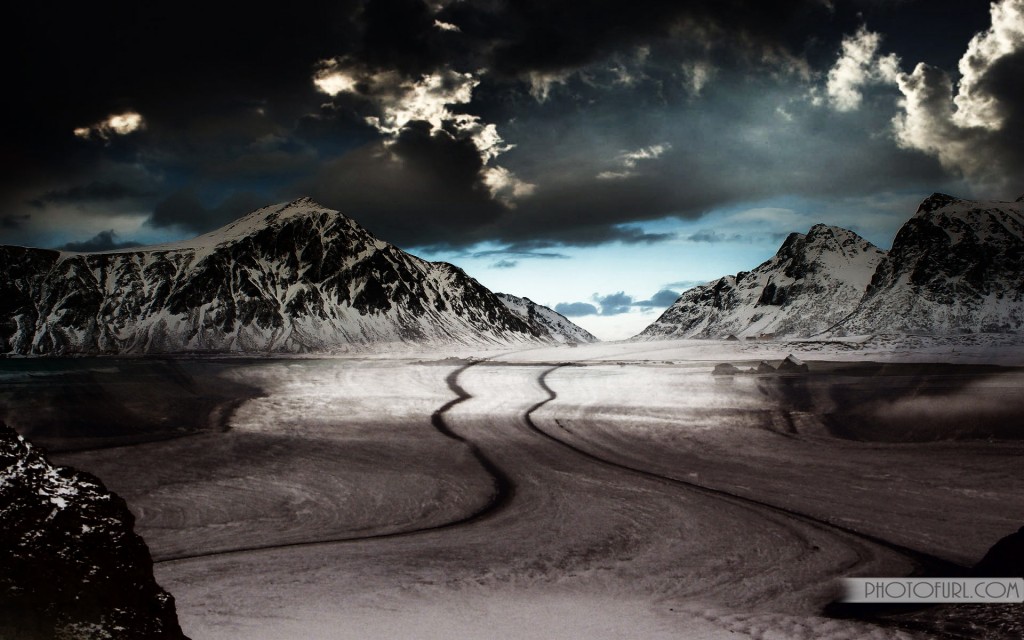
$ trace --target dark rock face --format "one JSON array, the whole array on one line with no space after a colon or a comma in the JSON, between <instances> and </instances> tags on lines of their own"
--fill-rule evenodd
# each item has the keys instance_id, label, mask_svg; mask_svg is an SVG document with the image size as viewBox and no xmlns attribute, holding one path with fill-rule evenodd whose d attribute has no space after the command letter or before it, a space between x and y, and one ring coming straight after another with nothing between
<instances>
[{"instance_id":1,"label":"dark rock face","mask_svg":"<svg viewBox=\"0 0 1024 640\"><path fill-rule=\"evenodd\" d=\"M808 365L791 354L790 354L780 363L776 370L780 373L808 373L809 371Z\"/></svg>"},{"instance_id":2,"label":"dark rock face","mask_svg":"<svg viewBox=\"0 0 1024 640\"><path fill-rule=\"evenodd\" d=\"M1024 327L1024 210L1016 203L967 201L943 194L934 194L922 203L914 217L900 229L886 258L879 265L856 312L841 325L848 331L854 333L879 332L895 333L912 332L939 334L1016 331Z\"/></svg>"},{"instance_id":3,"label":"dark rock face","mask_svg":"<svg viewBox=\"0 0 1024 640\"><path fill-rule=\"evenodd\" d=\"M143 540L133 532L134 519L122 499L107 491L96 477L65 467L53 467L39 451L6 426L0 425L0 628L0 637L23 640L78 639L185 639L177 622L173 598L154 581L150 554Z\"/></svg>"},{"instance_id":4,"label":"dark rock face","mask_svg":"<svg viewBox=\"0 0 1024 640\"><path fill-rule=\"evenodd\" d=\"M1024 577L1024 527L1021 527L1018 531L1003 538L997 542L975 566L973 570L974 574L981 577Z\"/></svg>"},{"instance_id":5,"label":"dark rock face","mask_svg":"<svg viewBox=\"0 0 1024 640\"><path fill-rule=\"evenodd\" d=\"M304 352L373 344L428 341L481 343L528 342L542 337L537 330L510 312L494 294L453 265L423 261L377 239L346 216L306 199L258 210L219 230L183 243L107 253L81 254L0 246L0 353L32 355L200 352Z\"/></svg>"}]
</instances>

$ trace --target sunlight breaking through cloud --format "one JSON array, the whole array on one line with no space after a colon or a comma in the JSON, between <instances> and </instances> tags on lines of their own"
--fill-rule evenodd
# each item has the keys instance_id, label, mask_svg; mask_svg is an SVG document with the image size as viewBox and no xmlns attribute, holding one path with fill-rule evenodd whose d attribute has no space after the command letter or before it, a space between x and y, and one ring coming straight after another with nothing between
<instances>
[{"instance_id":1,"label":"sunlight breaking through cloud","mask_svg":"<svg viewBox=\"0 0 1024 640\"><path fill-rule=\"evenodd\" d=\"M115 135L127 135L145 127L145 121L139 113L129 111L124 113L111 115L106 119L90 126L74 128L73 132L75 136L84 139L99 138L103 140L108 140Z\"/></svg>"}]
</instances>

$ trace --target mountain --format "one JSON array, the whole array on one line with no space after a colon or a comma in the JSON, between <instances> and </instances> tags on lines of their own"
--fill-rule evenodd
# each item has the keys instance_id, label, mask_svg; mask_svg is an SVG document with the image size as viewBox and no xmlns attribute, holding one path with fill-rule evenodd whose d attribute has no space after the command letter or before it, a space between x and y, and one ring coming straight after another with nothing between
<instances>
[{"instance_id":1,"label":"mountain","mask_svg":"<svg viewBox=\"0 0 1024 640\"><path fill-rule=\"evenodd\" d=\"M548 335L553 340L560 343L573 344L598 342L599 339L550 308L536 303L529 299L503 293L496 293L499 300L515 314L525 321L542 335Z\"/></svg>"},{"instance_id":2,"label":"mountain","mask_svg":"<svg viewBox=\"0 0 1024 640\"><path fill-rule=\"evenodd\" d=\"M937 193L924 200L913 217L900 229L886 258L881 262L856 310L834 328L837 332L858 333L903 333L954 334L958 333L1020 331L1024 326L1024 196L1015 202L971 201Z\"/></svg>"},{"instance_id":3,"label":"mountain","mask_svg":"<svg viewBox=\"0 0 1024 640\"><path fill-rule=\"evenodd\" d=\"M143 540L133 532L134 519L123 500L105 489L96 477L65 467L53 467L39 451L7 426L0 424L0 569L0 637L39 640L58 638L136 638L186 640L178 624L173 598L154 581L151 556Z\"/></svg>"},{"instance_id":4,"label":"mountain","mask_svg":"<svg viewBox=\"0 0 1024 640\"><path fill-rule=\"evenodd\" d=\"M195 352L301 352L357 349L384 343L519 344L552 339L510 311L494 294L452 264L426 262L378 239L344 215L304 198L291 203L265 207L211 233L184 242L96 253L79 253L0 246L0 353L33 355L115 353L120 354Z\"/></svg>"},{"instance_id":5,"label":"mountain","mask_svg":"<svg viewBox=\"0 0 1024 640\"><path fill-rule=\"evenodd\" d=\"M854 311L885 252L851 231L837 227L819 224L812 227L807 234L791 233L774 256L751 271L743 272L688 290L655 321L635 338L640 339L689 338L723 338L731 334L742 337L764 334L803 336L814 334L831 327Z\"/></svg>"}]
</instances>

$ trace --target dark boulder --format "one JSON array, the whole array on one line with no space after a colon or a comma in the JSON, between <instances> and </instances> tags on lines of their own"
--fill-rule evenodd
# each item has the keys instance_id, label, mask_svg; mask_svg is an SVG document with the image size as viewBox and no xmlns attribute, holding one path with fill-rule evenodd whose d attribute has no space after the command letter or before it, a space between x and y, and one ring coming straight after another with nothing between
<instances>
[{"instance_id":1,"label":"dark boulder","mask_svg":"<svg viewBox=\"0 0 1024 640\"><path fill-rule=\"evenodd\" d=\"M178 624L173 598L154 581L152 561L147 546L133 530L134 518L121 498L108 491L96 477L69 468L52 466L42 453L7 426L0 424L0 638L29 640L113 638L118 639L180 640L185 638Z\"/></svg>"}]
</instances>

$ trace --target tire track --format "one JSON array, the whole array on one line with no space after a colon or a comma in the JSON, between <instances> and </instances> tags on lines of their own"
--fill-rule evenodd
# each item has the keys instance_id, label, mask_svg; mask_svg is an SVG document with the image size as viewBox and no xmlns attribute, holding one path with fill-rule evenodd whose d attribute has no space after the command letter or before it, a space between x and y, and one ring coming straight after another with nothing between
<instances>
[{"instance_id":1,"label":"tire track","mask_svg":"<svg viewBox=\"0 0 1024 640\"><path fill-rule=\"evenodd\" d=\"M661 474L645 469L607 459L580 448L540 428L532 418L532 414L559 396L547 383L548 375L561 368L572 365L560 364L543 371L537 378L538 385L548 394L548 398L530 407L524 414L524 421L530 430L552 442L594 462L654 480L681 487L696 493L716 498L750 510L763 516L765 511L804 523L820 531L843 535L859 542L857 552L860 560L848 569L870 558L870 554L863 544L868 543L885 548L910 560L916 569L913 575L940 575L949 576L966 575L966 568L933 555L917 550L791 509L719 489ZM556 418L555 422L561 430L566 430Z\"/></svg>"},{"instance_id":2,"label":"tire track","mask_svg":"<svg viewBox=\"0 0 1024 640\"><path fill-rule=\"evenodd\" d=\"M446 530L478 522L497 514L509 505L515 494L516 487L514 482L505 471L486 455L478 445L453 431L445 419L445 414L458 405L473 397L458 382L459 375L484 361L473 361L449 373L445 380L448 387L457 396L431 413L431 425L442 435L467 447L474 458L491 478L493 490L487 501L473 512L455 520L439 524L388 533L330 538L314 540L251 546L193 554L174 556L153 561L154 565L180 562L253 552L334 544L390 539ZM530 408L535 410L549 399Z\"/></svg>"}]
</instances>

